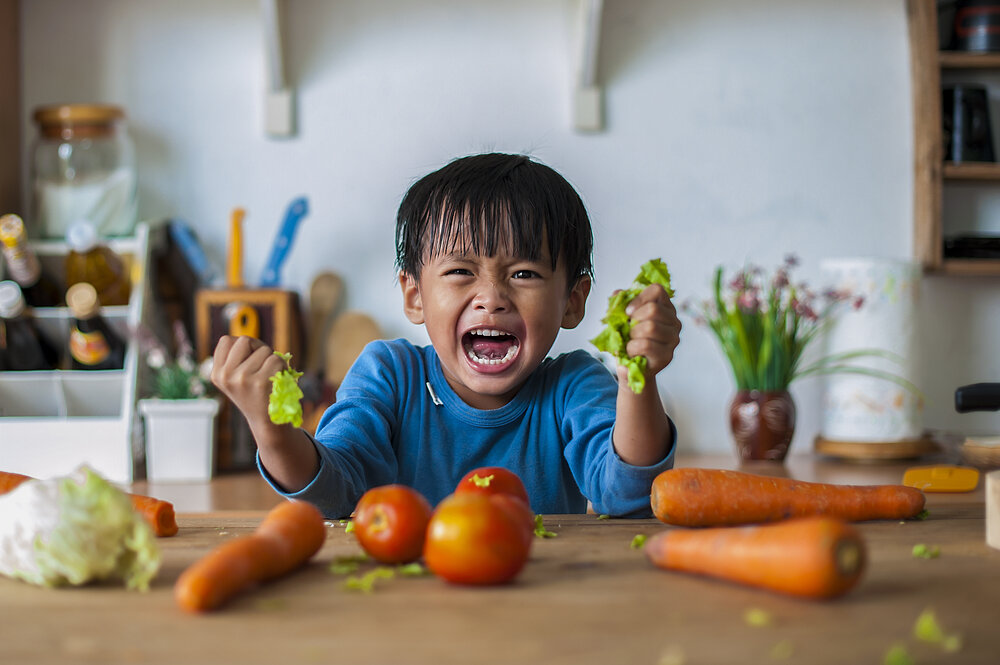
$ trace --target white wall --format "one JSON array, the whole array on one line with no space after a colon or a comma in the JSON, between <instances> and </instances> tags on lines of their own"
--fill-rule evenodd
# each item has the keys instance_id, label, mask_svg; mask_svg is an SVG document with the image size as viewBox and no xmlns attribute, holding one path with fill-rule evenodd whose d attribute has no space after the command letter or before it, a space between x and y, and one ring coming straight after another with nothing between
<instances>
[{"instance_id":1,"label":"white wall","mask_svg":"<svg viewBox=\"0 0 1000 665\"><path fill-rule=\"evenodd\" d=\"M286 204L296 195L308 195L312 211L300 230L284 278L304 293L317 270L336 269L347 279L350 306L371 312L391 335L427 339L402 316L393 270L393 224L396 204L411 181L458 155L487 150L527 152L559 170L578 187L591 212L595 230L597 283L582 327L559 337L555 352L581 346L596 332L608 293L629 283L640 262L661 255L672 269L679 300L706 298L714 265L776 264L790 251L802 257L800 276L818 285L820 259L835 256L909 257L912 250L912 123L904 0L609 0L605 5L599 72L606 94L607 130L591 135L572 132L569 107L576 1L367 0L284 0L287 74L297 93L299 133L289 140L268 140L261 131L260 108L265 72L258 4L250 0L83 0L22 1L24 129L31 137L30 112L38 104L68 101L109 101L126 107L139 154L141 213L144 218L180 217L192 223L215 256L224 254L230 208L247 208L246 277L257 280ZM1000 306L995 280L926 279L921 314L928 426L1000 431L996 414L955 415L951 396L956 385L1000 378L996 336ZM725 415L734 383L708 332L687 320L675 361L658 379L687 450L732 451ZM800 420L792 451L807 452L819 427L821 385L809 379L794 386Z\"/></svg>"}]
</instances>

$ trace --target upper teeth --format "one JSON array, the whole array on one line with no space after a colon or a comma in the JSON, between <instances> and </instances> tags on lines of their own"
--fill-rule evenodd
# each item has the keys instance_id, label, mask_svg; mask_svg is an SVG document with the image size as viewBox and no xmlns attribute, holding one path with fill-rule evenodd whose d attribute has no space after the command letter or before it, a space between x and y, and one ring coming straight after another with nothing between
<instances>
[{"instance_id":1,"label":"upper teeth","mask_svg":"<svg viewBox=\"0 0 1000 665\"><path fill-rule=\"evenodd\" d=\"M470 331L470 334L474 335L489 336L497 336L505 335L509 334L501 330L491 329L478 329Z\"/></svg>"}]
</instances>

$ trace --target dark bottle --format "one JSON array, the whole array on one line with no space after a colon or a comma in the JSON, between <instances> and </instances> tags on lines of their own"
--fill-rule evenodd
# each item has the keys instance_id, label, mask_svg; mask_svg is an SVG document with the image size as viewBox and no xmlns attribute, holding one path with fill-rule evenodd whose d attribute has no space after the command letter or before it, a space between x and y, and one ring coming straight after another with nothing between
<instances>
[{"instance_id":1,"label":"dark bottle","mask_svg":"<svg viewBox=\"0 0 1000 665\"><path fill-rule=\"evenodd\" d=\"M13 281L7 280L0 282L0 368L11 371L53 370L57 368L59 360L59 351L38 329L17 283Z\"/></svg>"},{"instance_id":2,"label":"dark bottle","mask_svg":"<svg viewBox=\"0 0 1000 665\"><path fill-rule=\"evenodd\" d=\"M70 287L66 293L66 302L71 311L73 319L69 337L69 350L73 369L84 370L107 370L122 369L124 364L125 342L100 313L100 305L95 288L90 283L80 282Z\"/></svg>"},{"instance_id":3,"label":"dark bottle","mask_svg":"<svg viewBox=\"0 0 1000 665\"><path fill-rule=\"evenodd\" d=\"M121 257L107 246L101 243L95 226L87 220L78 220L69 227L66 238L69 249L65 261L67 287L82 282L91 284L96 290L100 305L106 306L128 305L131 288L131 283L126 264Z\"/></svg>"},{"instance_id":4,"label":"dark bottle","mask_svg":"<svg viewBox=\"0 0 1000 665\"><path fill-rule=\"evenodd\" d=\"M28 245L23 219L14 214L7 214L0 217L0 248L6 261L8 276L19 285L28 306L35 307L52 307L60 305L62 301L63 289L56 280L42 265L34 251Z\"/></svg>"}]
</instances>

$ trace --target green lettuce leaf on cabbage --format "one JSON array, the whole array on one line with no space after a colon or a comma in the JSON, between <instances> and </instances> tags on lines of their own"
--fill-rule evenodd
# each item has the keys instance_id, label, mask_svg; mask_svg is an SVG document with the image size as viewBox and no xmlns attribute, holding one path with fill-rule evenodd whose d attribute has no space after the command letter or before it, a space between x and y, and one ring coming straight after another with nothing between
<instances>
[{"instance_id":1,"label":"green lettuce leaf on cabbage","mask_svg":"<svg viewBox=\"0 0 1000 665\"><path fill-rule=\"evenodd\" d=\"M0 573L34 584L48 587L75 586L94 581L117 579L123 581L127 588L145 591L160 567L160 554L152 528L134 509L129 496L85 466L69 477L28 481L0 498Z\"/></svg>"}]
</instances>

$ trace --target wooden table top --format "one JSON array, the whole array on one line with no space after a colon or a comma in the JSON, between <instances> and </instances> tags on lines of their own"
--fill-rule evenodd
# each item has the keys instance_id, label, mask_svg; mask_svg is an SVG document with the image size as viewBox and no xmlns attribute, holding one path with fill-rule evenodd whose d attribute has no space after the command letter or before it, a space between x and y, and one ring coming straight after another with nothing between
<instances>
[{"instance_id":1,"label":"wooden table top","mask_svg":"<svg viewBox=\"0 0 1000 665\"><path fill-rule=\"evenodd\" d=\"M335 559L360 553L359 546L340 524L330 524L326 545L307 567L290 577L242 595L221 610L208 615L186 615L173 604L172 585L184 568L220 542L251 531L264 515L261 511L223 511L179 515L180 534L160 541L164 564L149 593L141 594L106 585L51 591L0 577L0 663L58 662L113 663L535 663L649 663L653 665L693 665L697 663L880 663L891 645L902 644L917 663L994 663L1000 650L997 620L1000 603L1000 552L985 545L983 491L961 495L928 494L928 520L871 522L858 525L869 545L869 568L860 585L842 598L827 602L807 601L698 577L658 570L629 545L636 533L651 535L669 528L654 520L597 519L595 515L545 516L545 525L559 536L535 541L531 559L514 584L493 588L462 588L428 577L382 579L370 595L345 589L345 577L328 569ZM930 607L946 632L962 634L963 646L958 654L945 654L939 647L920 643L911 636L916 618ZM888 476L888 467L848 468L790 461L784 472L797 477L815 474L835 483L845 472L855 478ZM940 546L940 558L925 560L911 555L915 543ZM753 608L768 613L771 625L756 628L744 616Z\"/></svg>"}]
</instances>

